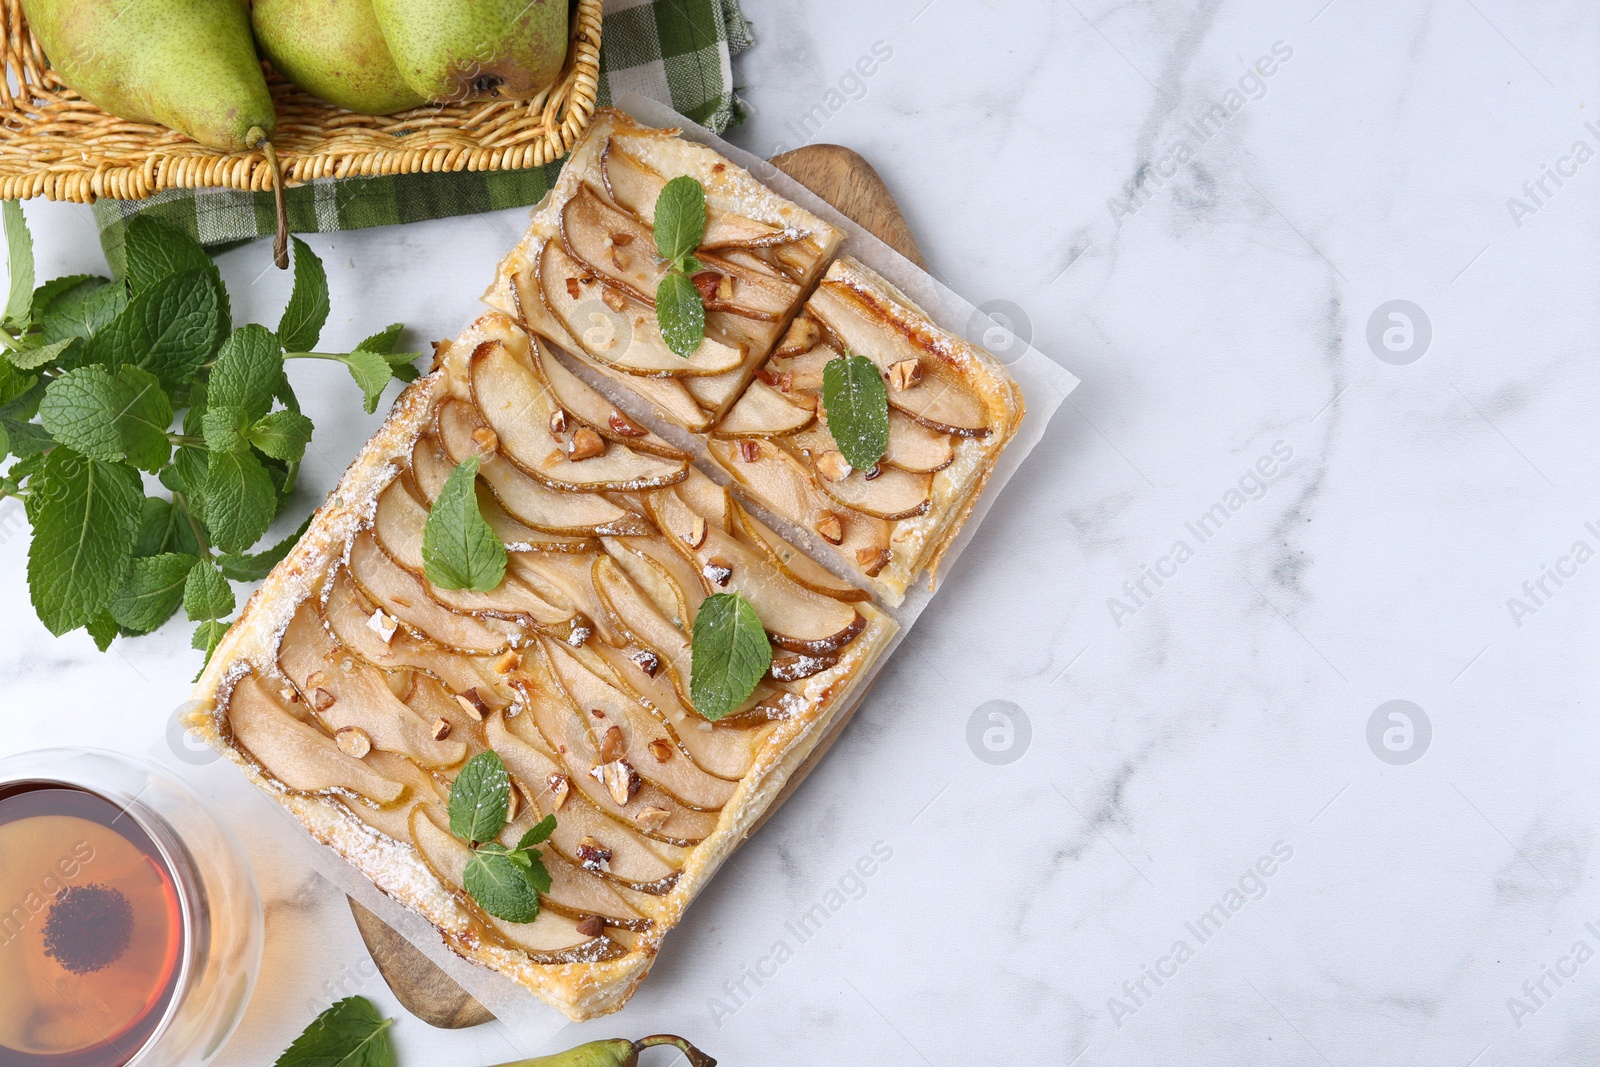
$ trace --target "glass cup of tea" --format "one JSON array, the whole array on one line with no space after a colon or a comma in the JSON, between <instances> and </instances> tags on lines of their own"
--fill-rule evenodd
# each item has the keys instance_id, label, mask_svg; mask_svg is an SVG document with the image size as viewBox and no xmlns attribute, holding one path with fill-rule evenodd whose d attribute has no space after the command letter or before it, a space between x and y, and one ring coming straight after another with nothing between
<instances>
[{"instance_id":1,"label":"glass cup of tea","mask_svg":"<svg viewBox=\"0 0 1600 1067\"><path fill-rule=\"evenodd\" d=\"M211 1062L241 1019L260 966L264 922L257 885L241 844L198 794L160 769L114 752L64 748L36 751L0 760L0 1067L194 1067Z\"/></svg>"}]
</instances>

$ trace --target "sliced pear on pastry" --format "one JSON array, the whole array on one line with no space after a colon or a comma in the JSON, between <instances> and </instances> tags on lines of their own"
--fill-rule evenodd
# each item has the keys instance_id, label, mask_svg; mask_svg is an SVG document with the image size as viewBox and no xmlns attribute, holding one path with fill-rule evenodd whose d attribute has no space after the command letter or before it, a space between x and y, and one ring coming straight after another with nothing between
<instances>
[{"instance_id":1,"label":"sliced pear on pastry","mask_svg":"<svg viewBox=\"0 0 1600 1067\"><path fill-rule=\"evenodd\" d=\"M439 644L472 655L488 655L503 651L508 642L506 633L477 618L452 612L434 601L423 582L391 560L377 544L369 531L362 531L351 542L348 561L350 574L364 594L395 618Z\"/></svg>"},{"instance_id":2,"label":"sliced pear on pastry","mask_svg":"<svg viewBox=\"0 0 1600 1067\"><path fill-rule=\"evenodd\" d=\"M610 401L566 367L549 349L536 337L528 355L539 374L551 388L557 404L571 416L592 428L603 437L625 445L631 449L675 459L684 457L684 453L654 433L636 425L612 405ZM629 532L618 529L617 533Z\"/></svg>"},{"instance_id":3,"label":"sliced pear on pastry","mask_svg":"<svg viewBox=\"0 0 1600 1067\"><path fill-rule=\"evenodd\" d=\"M667 180L613 137L602 154L602 173L608 194L614 202L647 223L653 223L655 203ZM709 249L733 246L746 247L763 247L785 243L801 236L772 225L738 215L711 210L700 247Z\"/></svg>"},{"instance_id":4,"label":"sliced pear on pastry","mask_svg":"<svg viewBox=\"0 0 1600 1067\"><path fill-rule=\"evenodd\" d=\"M669 349L659 330L654 309L617 287L610 287L612 305L605 305L602 291L605 286L584 265L571 257L557 240L546 241L539 260L539 287L546 308L589 357L629 374L650 377L679 377L720 374L743 364L747 354L707 337L686 359ZM619 326L615 317L626 317Z\"/></svg>"},{"instance_id":5,"label":"sliced pear on pastry","mask_svg":"<svg viewBox=\"0 0 1600 1067\"><path fill-rule=\"evenodd\" d=\"M496 433L500 452L526 474L549 488L568 492L631 491L666 485L683 479L688 468L686 459L673 460L637 452L619 444L609 444L602 454L574 461L553 441L550 431L552 419L559 411L549 390L526 362L517 359L503 344L490 343L480 346L471 359L471 388L476 406L489 427Z\"/></svg>"},{"instance_id":6,"label":"sliced pear on pastry","mask_svg":"<svg viewBox=\"0 0 1600 1067\"><path fill-rule=\"evenodd\" d=\"M690 632L704 596L702 581L685 558L658 538L606 538L601 541L605 549L665 618L681 631Z\"/></svg>"},{"instance_id":7,"label":"sliced pear on pastry","mask_svg":"<svg viewBox=\"0 0 1600 1067\"><path fill-rule=\"evenodd\" d=\"M773 437L786 435L804 429L815 417L814 410L791 403L780 391L758 381L752 381L746 390L717 425L714 432L720 437Z\"/></svg>"},{"instance_id":8,"label":"sliced pear on pastry","mask_svg":"<svg viewBox=\"0 0 1600 1067\"><path fill-rule=\"evenodd\" d=\"M380 804L394 804L406 790L403 784L383 777L364 764L342 752L331 738L287 712L258 675L251 673L236 681L225 707L233 740L258 761L272 777L292 791L315 794L347 789Z\"/></svg>"},{"instance_id":9,"label":"sliced pear on pastry","mask_svg":"<svg viewBox=\"0 0 1600 1067\"><path fill-rule=\"evenodd\" d=\"M457 740L435 740L430 729L389 688L380 672L363 662L353 662L327 631L311 603L305 602L298 608L283 635L278 650L278 666L300 690L303 698L330 734L347 729L363 731L374 747L404 755L425 766L451 767L465 759L465 746Z\"/></svg>"},{"instance_id":10,"label":"sliced pear on pastry","mask_svg":"<svg viewBox=\"0 0 1600 1067\"><path fill-rule=\"evenodd\" d=\"M689 673L689 640L682 629L665 616L628 578L620 566L609 555L595 558L592 571L594 587L603 609L629 644L640 646L657 654L661 658L663 667L675 671L686 680Z\"/></svg>"},{"instance_id":11,"label":"sliced pear on pastry","mask_svg":"<svg viewBox=\"0 0 1600 1067\"><path fill-rule=\"evenodd\" d=\"M891 409L889 415L890 426L887 449L882 462L907 471L925 473L939 472L949 466L954 457L954 447L950 436L921 424L899 410Z\"/></svg>"},{"instance_id":12,"label":"sliced pear on pastry","mask_svg":"<svg viewBox=\"0 0 1600 1067\"><path fill-rule=\"evenodd\" d=\"M844 602L859 602L869 600L871 594L844 581L784 540L736 503L734 513L738 530L747 542L764 552L768 557L787 577L808 589Z\"/></svg>"},{"instance_id":13,"label":"sliced pear on pastry","mask_svg":"<svg viewBox=\"0 0 1600 1067\"><path fill-rule=\"evenodd\" d=\"M931 505L931 475L914 473L880 464L876 476L868 478L868 472L853 470L844 478L836 480L823 476L818 478L818 484L827 495L844 506L863 514L891 521L914 517L925 513Z\"/></svg>"},{"instance_id":14,"label":"sliced pear on pastry","mask_svg":"<svg viewBox=\"0 0 1600 1067\"><path fill-rule=\"evenodd\" d=\"M560 229L565 252L572 260L622 289L635 299L653 307L656 289L671 268L656 255L654 231L632 216L605 202L587 184L580 184L577 191L562 208Z\"/></svg>"},{"instance_id":15,"label":"sliced pear on pastry","mask_svg":"<svg viewBox=\"0 0 1600 1067\"><path fill-rule=\"evenodd\" d=\"M397 841L410 842L410 821L412 812L418 805L427 806L446 820L444 802L437 791L435 779L404 756L374 749L361 761L387 778L403 784L406 788L402 803L389 807L377 807L343 795L338 798L356 819Z\"/></svg>"}]
</instances>

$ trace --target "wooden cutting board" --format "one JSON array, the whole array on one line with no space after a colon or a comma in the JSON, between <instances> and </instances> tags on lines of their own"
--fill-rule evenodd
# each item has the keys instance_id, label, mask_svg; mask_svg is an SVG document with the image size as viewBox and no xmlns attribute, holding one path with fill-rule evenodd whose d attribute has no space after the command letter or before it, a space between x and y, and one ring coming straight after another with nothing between
<instances>
[{"instance_id":1,"label":"wooden cutting board","mask_svg":"<svg viewBox=\"0 0 1600 1067\"><path fill-rule=\"evenodd\" d=\"M901 212L878 174L859 154L842 146L823 144L803 147L772 158L773 164L920 267L927 266ZM493 1019L491 1014L435 964L368 909L352 899L348 902L364 941L381 973L401 1004L416 1017L436 1027L454 1029L475 1026ZM834 743L859 705L860 701L833 722L809 758L789 779L765 814L751 827L750 834L775 814Z\"/></svg>"}]
</instances>

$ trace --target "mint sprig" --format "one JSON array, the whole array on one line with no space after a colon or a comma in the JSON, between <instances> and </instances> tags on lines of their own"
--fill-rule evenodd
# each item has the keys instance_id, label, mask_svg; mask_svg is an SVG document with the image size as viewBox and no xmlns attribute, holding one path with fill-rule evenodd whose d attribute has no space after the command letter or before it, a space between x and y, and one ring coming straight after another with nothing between
<instances>
[{"instance_id":1,"label":"mint sprig","mask_svg":"<svg viewBox=\"0 0 1600 1067\"><path fill-rule=\"evenodd\" d=\"M371 1002L359 996L352 996L338 1001L318 1016L275 1062L274 1067L396 1067L396 1060L389 1032L394 1020L382 1017Z\"/></svg>"},{"instance_id":2,"label":"mint sprig","mask_svg":"<svg viewBox=\"0 0 1600 1067\"><path fill-rule=\"evenodd\" d=\"M654 233L659 256L668 265L668 272L659 284L655 296L658 326L670 350L687 360L699 346L705 337L705 309L703 301L691 278L702 266L693 254L704 236L706 221L706 204L703 186L691 176L679 176L666 183L657 199L654 217Z\"/></svg>"},{"instance_id":3,"label":"mint sprig","mask_svg":"<svg viewBox=\"0 0 1600 1067\"><path fill-rule=\"evenodd\" d=\"M702 602L694 622L691 649L691 675L690 696L695 711L705 720L716 721L739 708L750 696L771 665L772 649L765 630L753 607L738 592L713 594Z\"/></svg>"},{"instance_id":4,"label":"mint sprig","mask_svg":"<svg viewBox=\"0 0 1600 1067\"><path fill-rule=\"evenodd\" d=\"M490 749L469 760L453 783L448 806L451 832L465 840L474 852L464 871L463 884L471 898L488 913L511 923L530 923L539 915L541 894L549 892L552 882L537 847L550 838L556 826L555 815L547 815L525 833L513 849L494 840L506 826L511 786L509 776L499 755Z\"/></svg>"},{"instance_id":5,"label":"mint sprig","mask_svg":"<svg viewBox=\"0 0 1600 1067\"><path fill-rule=\"evenodd\" d=\"M449 590L467 589L485 593L499 586L504 578L508 558L506 548L483 517L476 491L476 478L480 461L476 455L455 467L447 478L431 508L425 525L422 552L427 579L434 585Z\"/></svg>"},{"instance_id":6,"label":"mint sprig","mask_svg":"<svg viewBox=\"0 0 1600 1067\"><path fill-rule=\"evenodd\" d=\"M855 469L869 471L884 457L888 446L889 426L887 389L876 364L868 357L847 354L830 360L824 365L822 398L828 429L845 460Z\"/></svg>"},{"instance_id":7,"label":"mint sprig","mask_svg":"<svg viewBox=\"0 0 1600 1067\"><path fill-rule=\"evenodd\" d=\"M237 600L228 582L258 580L289 551L305 528L262 552L250 551L288 505L314 426L299 410L283 368L291 350L314 347L328 316L327 274L307 244L297 240L294 291L275 331L253 324L234 329L229 296L216 265L192 237L143 215L131 220L117 254L121 277L67 276L35 284L32 242L21 208L12 202L0 206L10 273L0 335L0 496L21 500L33 529L28 568L30 595L37 615L56 634L84 627L103 649L118 636L151 633L182 608L198 626L193 644L209 654L226 630ZM354 363L369 412L391 379L416 377L408 355L393 353L398 323L364 341L355 353L327 357ZM161 488L148 493L139 472L154 474Z\"/></svg>"}]
</instances>

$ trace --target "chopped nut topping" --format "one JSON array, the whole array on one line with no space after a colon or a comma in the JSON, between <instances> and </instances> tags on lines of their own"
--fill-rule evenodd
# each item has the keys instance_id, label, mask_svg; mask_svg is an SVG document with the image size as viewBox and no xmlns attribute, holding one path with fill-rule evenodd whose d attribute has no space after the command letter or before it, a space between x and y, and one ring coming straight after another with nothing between
<instances>
[{"instance_id":1,"label":"chopped nut topping","mask_svg":"<svg viewBox=\"0 0 1600 1067\"><path fill-rule=\"evenodd\" d=\"M732 564L723 557L715 556L705 562L701 572L707 580L720 587L726 587L731 579L733 572Z\"/></svg>"},{"instance_id":2,"label":"chopped nut topping","mask_svg":"<svg viewBox=\"0 0 1600 1067\"><path fill-rule=\"evenodd\" d=\"M335 704L335 698L326 688L317 687L311 694L310 702L314 709L318 711L325 710Z\"/></svg>"},{"instance_id":3,"label":"chopped nut topping","mask_svg":"<svg viewBox=\"0 0 1600 1067\"><path fill-rule=\"evenodd\" d=\"M917 386L922 381L922 372L919 360L913 358L909 358L892 363L889 368L889 380L892 387L897 391L905 391Z\"/></svg>"},{"instance_id":4,"label":"chopped nut topping","mask_svg":"<svg viewBox=\"0 0 1600 1067\"><path fill-rule=\"evenodd\" d=\"M547 469L553 468L566 459L566 454L563 450L558 448L552 451L542 462L542 466Z\"/></svg>"},{"instance_id":5,"label":"chopped nut topping","mask_svg":"<svg viewBox=\"0 0 1600 1067\"><path fill-rule=\"evenodd\" d=\"M615 268L619 271L626 271L631 264L631 257L625 253L614 249L611 255L611 260Z\"/></svg>"},{"instance_id":6,"label":"chopped nut topping","mask_svg":"<svg viewBox=\"0 0 1600 1067\"><path fill-rule=\"evenodd\" d=\"M455 700L473 720L481 722L490 710L474 687L456 695Z\"/></svg>"},{"instance_id":7,"label":"chopped nut topping","mask_svg":"<svg viewBox=\"0 0 1600 1067\"><path fill-rule=\"evenodd\" d=\"M820 330L816 322L808 317L803 316L795 319L779 348L779 355L805 352L814 347L820 338Z\"/></svg>"},{"instance_id":8,"label":"chopped nut topping","mask_svg":"<svg viewBox=\"0 0 1600 1067\"><path fill-rule=\"evenodd\" d=\"M740 457L746 462L755 462L760 459L762 454L761 442L751 439L740 439L739 444Z\"/></svg>"},{"instance_id":9,"label":"chopped nut topping","mask_svg":"<svg viewBox=\"0 0 1600 1067\"><path fill-rule=\"evenodd\" d=\"M484 425L473 430L471 435L480 455L491 455L498 450L498 436L494 430Z\"/></svg>"},{"instance_id":10,"label":"chopped nut topping","mask_svg":"<svg viewBox=\"0 0 1600 1067\"><path fill-rule=\"evenodd\" d=\"M653 757L660 763L668 762L673 756L673 745L664 738L658 738L651 741L648 747Z\"/></svg>"},{"instance_id":11,"label":"chopped nut topping","mask_svg":"<svg viewBox=\"0 0 1600 1067\"><path fill-rule=\"evenodd\" d=\"M306 677L305 684L308 688L313 688L321 684L325 679L325 674L321 669L314 670Z\"/></svg>"},{"instance_id":12,"label":"chopped nut topping","mask_svg":"<svg viewBox=\"0 0 1600 1067\"><path fill-rule=\"evenodd\" d=\"M601 296L604 303L615 312L621 313L626 308L626 301L623 295L608 286L603 286Z\"/></svg>"},{"instance_id":13,"label":"chopped nut topping","mask_svg":"<svg viewBox=\"0 0 1600 1067\"><path fill-rule=\"evenodd\" d=\"M340 661L339 666L342 672L349 673L353 671L354 663L353 658L346 657Z\"/></svg>"},{"instance_id":14,"label":"chopped nut topping","mask_svg":"<svg viewBox=\"0 0 1600 1067\"><path fill-rule=\"evenodd\" d=\"M668 810L654 806L646 806L639 811L636 816L637 823L647 832L655 832L660 830L672 816Z\"/></svg>"},{"instance_id":15,"label":"chopped nut topping","mask_svg":"<svg viewBox=\"0 0 1600 1067\"><path fill-rule=\"evenodd\" d=\"M881 466L875 464L873 467L864 473L864 480L869 481L874 480L880 476L882 472Z\"/></svg>"},{"instance_id":16,"label":"chopped nut topping","mask_svg":"<svg viewBox=\"0 0 1600 1067\"><path fill-rule=\"evenodd\" d=\"M608 418L608 425L615 432L624 437L635 437L644 436L648 431L632 422L618 410L613 409Z\"/></svg>"},{"instance_id":17,"label":"chopped nut topping","mask_svg":"<svg viewBox=\"0 0 1600 1067\"><path fill-rule=\"evenodd\" d=\"M886 550L880 550L869 547L863 547L857 551L856 557L858 563L865 574L870 577L876 577L890 560L890 553Z\"/></svg>"},{"instance_id":18,"label":"chopped nut topping","mask_svg":"<svg viewBox=\"0 0 1600 1067\"><path fill-rule=\"evenodd\" d=\"M617 247L624 247L632 243L635 238L635 234L624 232L618 232L610 235L613 244Z\"/></svg>"},{"instance_id":19,"label":"chopped nut topping","mask_svg":"<svg viewBox=\"0 0 1600 1067\"><path fill-rule=\"evenodd\" d=\"M547 780L547 785L551 795L552 810L558 811L563 807L570 792L570 786L569 781L565 775L558 773L551 773Z\"/></svg>"},{"instance_id":20,"label":"chopped nut topping","mask_svg":"<svg viewBox=\"0 0 1600 1067\"><path fill-rule=\"evenodd\" d=\"M335 742L343 753L357 759L361 759L371 752L372 746L370 737L362 730L356 727L343 727L335 732Z\"/></svg>"},{"instance_id":21,"label":"chopped nut topping","mask_svg":"<svg viewBox=\"0 0 1600 1067\"><path fill-rule=\"evenodd\" d=\"M600 916L592 915L583 919L576 925L576 929L579 934L588 938L596 938L602 936L605 930L605 923Z\"/></svg>"},{"instance_id":22,"label":"chopped nut topping","mask_svg":"<svg viewBox=\"0 0 1600 1067\"><path fill-rule=\"evenodd\" d=\"M288 686L284 686L279 689L279 695L285 702L293 704L299 702L299 694L292 688Z\"/></svg>"},{"instance_id":23,"label":"chopped nut topping","mask_svg":"<svg viewBox=\"0 0 1600 1067\"><path fill-rule=\"evenodd\" d=\"M792 404L815 412L818 406L818 395L814 392L789 392L789 399ZM793 376L789 376L791 386Z\"/></svg>"},{"instance_id":24,"label":"chopped nut topping","mask_svg":"<svg viewBox=\"0 0 1600 1067\"><path fill-rule=\"evenodd\" d=\"M725 171L726 167L725 163L718 162L712 165L712 173L719 175Z\"/></svg>"},{"instance_id":25,"label":"chopped nut topping","mask_svg":"<svg viewBox=\"0 0 1600 1067\"><path fill-rule=\"evenodd\" d=\"M724 275L718 280L715 294L718 301L728 302L732 300L735 286L735 281L732 276Z\"/></svg>"},{"instance_id":26,"label":"chopped nut topping","mask_svg":"<svg viewBox=\"0 0 1600 1067\"><path fill-rule=\"evenodd\" d=\"M493 660L492 665L498 674L510 674L520 666L521 656L514 650L507 650Z\"/></svg>"},{"instance_id":27,"label":"chopped nut topping","mask_svg":"<svg viewBox=\"0 0 1600 1067\"><path fill-rule=\"evenodd\" d=\"M775 386L779 379L779 375L772 365L768 364L757 370L755 374L755 378L764 384L770 386Z\"/></svg>"},{"instance_id":28,"label":"chopped nut topping","mask_svg":"<svg viewBox=\"0 0 1600 1067\"><path fill-rule=\"evenodd\" d=\"M433 740L442 741L448 738L452 729L451 723L445 719L441 717L435 719L432 729Z\"/></svg>"},{"instance_id":29,"label":"chopped nut topping","mask_svg":"<svg viewBox=\"0 0 1600 1067\"><path fill-rule=\"evenodd\" d=\"M646 649L638 649L628 654L630 659L649 677L655 677L660 668L660 659L653 651Z\"/></svg>"},{"instance_id":30,"label":"chopped nut topping","mask_svg":"<svg viewBox=\"0 0 1600 1067\"><path fill-rule=\"evenodd\" d=\"M829 512L815 525L816 532L832 545L840 545L843 540L843 527L840 519L836 514Z\"/></svg>"},{"instance_id":31,"label":"chopped nut topping","mask_svg":"<svg viewBox=\"0 0 1600 1067\"><path fill-rule=\"evenodd\" d=\"M692 276L692 281L702 300L706 302L710 302L716 299L720 283L724 277L720 272L712 270L704 270Z\"/></svg>"},{"instance_id":32,"label":"chopped nut topping","mask_svg":"<svg viewBox=\"0 0 1600 1067\"><path fill-rule=\"evenodd\" d=\"M609 872L609 865L613 852L591 836L583 836L576 849L576 856L583 867L592 871Z\"/></svg>"},{"instance_id":33,"label":"chopped nut topping","mask_svg":"<svg viewBox=\"0 0 1600 1067\"><path fill-rule=\"evenodd\" d=\"M606 451L606 441L590 427L584 426L575 430L568 452L568 459L575 462L598 456Z\"/></svg>"},{"instance_id":34,"label":"chopped nut topping","mask_svg":"<svg viewBox=\"0 0 1600 1067\"><path fill-rule=\"evenodd\" d=\"M605 787L616 804L625 805L636 795L642 785L642 780L629 762L619 758L596 766L590 771L591 775Z\"/></svg>"},{"instance_id":35,"label":"chopped nut topping","mask_svg":"<svg viewBox=\"0 0 1600 1067\"><path fill-rule=\"evenodd\" d=\"M375 610L367 622L368 627L376 633L386 644L391 641L397 629L397 620L380 610Z\"/></svg>"},{"instance_id":36,"label":"chopped nut topping","mask_svg":"<svg viewBox=\"0 0 1600 1067\"><path fill-rule=\"evenodd\" d=\"M618 725L612 725L606 731L603 737L600 749L600 757L602 761L608 763L621 757L625 751L626 745L622 730ZM602 714L597 712L597 717Z\"/></svg>"},{"instance_id":37,"label":"chopped nut topping","mask_svg":"<svg viewBox=\"0 0 1600 1067\"><path fill-rule=\"evenodd\" d=\"M568 277L565 281L566 290L570 298L575 300L579 298L581 292L578 279L574 277Z\"/></svg>"},{"instance_id":38,"label":"chopped nut topping","mask_svg":"<svg viewBox=\"0 0 1600 1067\"><path fill-rule=\"evenodd\" d=\"M815 465L819 473L830 482L838 482L843 480L851 473L853 468L839 450L828 450L817 456L815 460Z\"/></svg>"},{"instance_id":39,"label":"chopped nut topping","mask_svg":"<svg viewBox=\"0 0 1600 1067\"><path fill-rule=\"evenodd\" d=\"M567 416L565 411L561 409L557 409L551 415L549 423L549 430L552 435L558 437L566 432L567 426Z\"/></svg>"},{"instance_id":40,"label":"chopped nut topping","mask_svg":"<svg viewBox=\"0 0 1600 1067\"><path fill-rule=\"evenodd\" d=\"M693 549L703 545L708 535L708 523L702 516L696 515L692 521L688 531L683 535L683 539L688 546Z\"/></svg>"},{"instance_id":41,"label":"chopped nut topping","mask_svg":"<svg viewBox=\"0 0 1600 1067\"><path fill-rule=\"evenodd\" d=\"M784 372L779 377L777 385L781 392L788 394L793 391L794 376L792 372Z\"/></svg>"}]
</instances>

